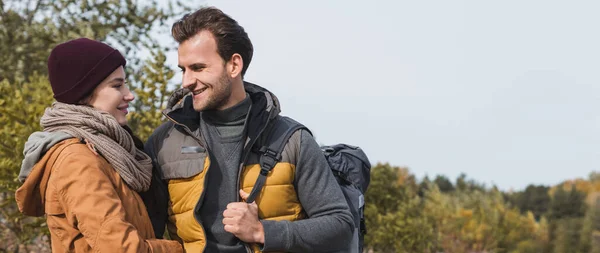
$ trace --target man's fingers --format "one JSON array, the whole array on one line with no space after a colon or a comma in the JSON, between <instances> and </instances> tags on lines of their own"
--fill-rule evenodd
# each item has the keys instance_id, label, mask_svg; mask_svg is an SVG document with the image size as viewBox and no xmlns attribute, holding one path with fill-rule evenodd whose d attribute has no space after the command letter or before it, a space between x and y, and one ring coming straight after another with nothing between
<instances>
[{"instance_id":1,"label":"man's fingers","mask_svg":"<svg viewBox=\"0 0 600 253\"><path fill-rule=\"evenodd\" d=\"M227 205L227 209L235 209L244 210L248 208L248 204L243 202L232 202Z\"/></svg>"},{"instance_id":2,"label":"man's fingers","mask_svg":"<svg viewBox=\"0 0 600 253\"><path fill-rule=\"evenodd\" d=\"M231 209L227 208L223 213L223 216L226 218L230 218L238 216L240 216L243 214L237 209Z\"/></svg>"},{"instance_id":3,"label":"man's fingers","mask_svg":"<svg viewBox=\"0 0 600 253\"><path fill-rule=\"evenodd\" d=\"M239 219L233 218L234 217L230 218L224 218L222 221L224 225L233 225L237 224Z\"/></svg>"},{"instance_id":4,"label":"man's fingers","mask_svg":"<svg viewBox=\"0 0 600 253\"><path fill-rule=\"evenodd\" d=\"M231 209L226 209L223 213L223 217L226 218L234 217L233 216L233 214Z\"/></svg>"},{"instance_id":5,"label":"man's fingers","mask_svg":"<svg viewBox=\"0 0 600 253\"><path fill-rule=\"evenodd\" d=\"M248 204L250 208L251 207L257 209L258 208L256 202L251 202L253 203Z\"/></svg>"},{"instance_id":6,"label":"man's fingers","mask_svg":"<svg viewBox=\"0 0 600 253\"><path fill-rule=\"evenodd\" d=\"M239 194L240 192L240 196L244 202L245 201L248 199L249 195L249 193L247 193L244 191L240 189Z\"/></svg>"},{"instance_id":7,"label":"man's fingers","mask_svg":"<svg viewBox=\"0 0 600 253\"><path fill-rule=\"evenodd\" d=\"M227 232L232 233L236 233L238 232L236 228L237 227L229 224L228 224L224 226L224 230Z\"/></svg>"}]
</instances>

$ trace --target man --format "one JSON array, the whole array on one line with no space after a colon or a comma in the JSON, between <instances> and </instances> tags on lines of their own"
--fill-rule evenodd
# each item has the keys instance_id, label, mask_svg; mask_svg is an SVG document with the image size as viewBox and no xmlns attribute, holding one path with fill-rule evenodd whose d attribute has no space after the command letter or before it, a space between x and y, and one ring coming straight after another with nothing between
<instances>
[{"instance_id":1,"label":"man","mask_svg":"<svg viewBox=\"0 0 600 253\"><path fill-rule=\"evenodd\" d=\"M168 201L159 197L149 208L157 235L163 235L166 222L170 235L183 243L187 252L241 252L256 251L319 252L345 250L352 237L353 221L344 197L318 145L308 131L300 130L295 132L287 143L280 159L268 175L264 187L253 204L244 202L256 181L260 171L259 158L256 145L275 127L285 127L285 121L278 115L280 111L278 99L264 88L243 81L243 77L252 59L253 47L244 29L234 20L216 8L204 8L185 16L172 26L172 35L178 43L178 64L183 73L183 88L172 96L170 105L164 113L168 120L155 131L146 144L146 148L161 176L160 182Z\"/></svg>"}]
</instances>

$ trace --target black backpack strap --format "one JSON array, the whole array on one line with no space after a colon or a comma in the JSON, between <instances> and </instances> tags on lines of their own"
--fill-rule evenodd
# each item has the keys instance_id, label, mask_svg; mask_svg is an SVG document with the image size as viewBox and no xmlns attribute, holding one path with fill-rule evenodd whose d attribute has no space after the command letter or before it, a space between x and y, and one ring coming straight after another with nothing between
<instances>
[{"instance_id":1,"label":"black backpack strap","mask_svg":"<svg viewBox=\"0 0 600 253\"><path fill-rule=\"evenodd\" d=\"M260 155L259 162L261 170L259 174L256 182L246 201L248 203L254 202L264 186L268 174L281 159L283 150L288 141L295 132L301 129L308 130L305 126L288 117L279 116L277 119L268 126L262 138L255 146L254 151Z\"/></svg>"}]
</instances>

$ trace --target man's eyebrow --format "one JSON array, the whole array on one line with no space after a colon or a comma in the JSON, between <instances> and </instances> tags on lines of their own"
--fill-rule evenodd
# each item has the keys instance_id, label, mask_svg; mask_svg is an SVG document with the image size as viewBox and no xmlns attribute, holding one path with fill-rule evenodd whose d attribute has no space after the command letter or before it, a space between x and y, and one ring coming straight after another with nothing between
<instances>
[{"instance_id":1,"label":"man's eyebrow","mask_svg":"<svg viewBox=\"0 0 600 253\"><path fill-rule=\"evenodd\" d=\"M192 63L194 64L190 64L189 67L193 69L202 68L204 68L208 65L204 63Z\"/></svg>"},{"instance_id":2,"label":"man's eyebrow","mask_svg":"<svg viewBox=\"0 0 600 253\"><path fill-rule=\"evenodd\" d=\"M193 64L189 64L188 66L190 69L194 69L205 68L207 67L207 64L203 63L191 63ZM186 68L185 67L180 65L176 66L182 70Z\"/></svg>"}]
</instances>

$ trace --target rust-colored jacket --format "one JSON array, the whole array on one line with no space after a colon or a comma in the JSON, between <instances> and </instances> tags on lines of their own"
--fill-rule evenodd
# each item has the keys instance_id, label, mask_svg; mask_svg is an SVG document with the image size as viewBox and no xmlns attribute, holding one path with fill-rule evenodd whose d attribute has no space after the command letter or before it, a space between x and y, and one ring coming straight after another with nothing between
<instances>
[{"instance_id":1,"label":"rust-colored jacket","mask_svg":"<svg viewBox=\"0 0 600 253\"><path fill-rule=\"evenodd\" d=\"M176 241L154 239L155 237L150 219L140 196L126 185L114 168L101 156L97 156L84 144L75 138L65 140L53 146L35 165L24 183L16 192L16 200L20 211L27 215L38 216L46 214L48 227L51 235L52 252L108 252L112 253L123 252L183 252L182 246Z\"/></svg>"}]
</instances>

